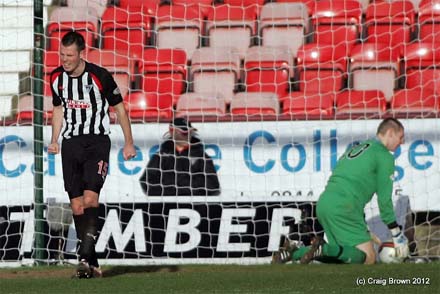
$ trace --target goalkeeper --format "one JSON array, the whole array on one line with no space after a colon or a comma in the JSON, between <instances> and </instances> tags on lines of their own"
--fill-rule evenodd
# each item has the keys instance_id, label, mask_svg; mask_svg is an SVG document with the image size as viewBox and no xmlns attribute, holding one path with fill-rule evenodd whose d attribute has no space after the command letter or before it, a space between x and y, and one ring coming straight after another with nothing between
<instances>
[{"instance_id":1,"label":"goalkeeper","mask_svg":"<svg viewBox=\"0 0 440 294\"><path fill-rule=\"evenodd\" d=\"M272 263L285 263L289 261L293 261L305 264L315 259L326 262L368 264L373 264L376 260L376 255L371 237L364 216L364 208L376 192L381 219L390 229L398 257L408 257L408 241L396 221L392 200L393 176L395 167L394 158L390 151L394 152L404 141L404 128L399 120L392 118L386 118L379 125L377 131L377 137L354 146L345 152L339 160L329 179L325 190L321 195L317 203L317 217L325 232L328 242L324 243L320 237L316 237L309 247L300 247L294 242L286 241L285 245L273 255Z\"/></svg>"}]
</instances>

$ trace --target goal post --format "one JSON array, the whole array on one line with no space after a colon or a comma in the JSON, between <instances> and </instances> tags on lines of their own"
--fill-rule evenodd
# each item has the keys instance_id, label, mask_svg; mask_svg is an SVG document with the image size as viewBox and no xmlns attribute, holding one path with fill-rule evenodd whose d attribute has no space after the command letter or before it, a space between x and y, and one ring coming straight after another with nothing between
<instances>
[{"instance_id":1,"label":"goal post","mask_svg":"<svg viewBox=\"0 0 440 294\"><path fill-rule=\"evenodd\" d=\"M44 109L43 104L43 67L44 39L43 12L43 0L34 0L34 39L33 62L32 74L31 78L32 82L32 91L34 98L33 122L34 128L34 134L33 138L34 146L34 196L35 218L35 258L37 263L41 262L45 259L44 252L45 245L44 244L44 204L43 167L43 148L44 144L43 137L43 113Z\"/></svg>"}]
</instances>

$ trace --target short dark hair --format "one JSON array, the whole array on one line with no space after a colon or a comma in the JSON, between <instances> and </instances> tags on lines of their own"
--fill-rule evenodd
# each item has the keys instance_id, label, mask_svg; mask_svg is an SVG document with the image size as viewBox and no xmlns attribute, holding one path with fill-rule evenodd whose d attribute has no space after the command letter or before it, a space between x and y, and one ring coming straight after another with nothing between
<instances>
[{"instance_id":1,"label":"short dark hair","mask_svg":"<svg viewBox=\"0 0 440 294\"><path fill-rule=\"evenodd\" d=\"M390 129L394 129L392 130L396 131L404 130L404 127L400 121L394 118L390 117L389 118L385 118L379 125L377 129L377 134L384 134Z\"/></svg>"},{"instance_id":2,"label":"short dark hair","mask_svg":"<svg viewBox=\"0 0 440 294\"><path fill-rule=\"evenodd\" d=\"M75 44L76 44L79 51L81 51L85 49L85 41L83 36L79 33L75 31L70 31L64 35L61 41L62 45L65 46L69 46Z\"/></svg>"}]
</instances>

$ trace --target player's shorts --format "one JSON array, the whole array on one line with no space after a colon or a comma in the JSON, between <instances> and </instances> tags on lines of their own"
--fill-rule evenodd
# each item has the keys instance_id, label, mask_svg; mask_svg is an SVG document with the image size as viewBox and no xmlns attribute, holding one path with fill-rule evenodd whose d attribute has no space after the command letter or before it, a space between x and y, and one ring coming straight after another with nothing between
<instances>
[{"instance_id":1,"label":"player's shorts","mask_svg":"<svg viewBox=\"0 0 440 294\"><path fill-rule=\"evenodd\" d=\"M318 219L324 230L329 244L333 244L335 243L341 246L355 246L370 241L371 237L364 217L364 208L357 204L355 200L350 197L345 197L331 193L325 192L320 197L318 201L316 211Z\"/></svg>"},{"instance_id":2,"label":"player's shorts","mask_svg":"<svg viewBox=\"0 0 440 294\"><path fill-rule=\"evenodd\" d=\"M69 195L70 199L83 196L85 190L90 190L99 194L107 176L110 148L110 140L108 136L90 135L83 135L63 140L61 151L63 172L64 186L66 191Z\"/></svg>"}]
</instances>

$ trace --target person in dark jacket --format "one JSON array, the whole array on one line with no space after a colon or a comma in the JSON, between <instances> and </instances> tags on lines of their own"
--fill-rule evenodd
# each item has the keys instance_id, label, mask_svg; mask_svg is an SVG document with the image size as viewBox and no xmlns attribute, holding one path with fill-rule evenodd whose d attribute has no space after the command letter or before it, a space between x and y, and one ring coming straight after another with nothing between
<instances>
[{"instance_id":1,"label":"person in dark jacket","mask_svg":"<svg viewBox=\"0 0 440 294\"><path fill-rule=\"evenodd\" d=\"M155 153L150 159L145 170L140 178L140 182L142 189L147 196L212 196L220 194L220 186L217 174L212 160L209 155L205 152L203 144L196 135L196 130L185 118L176 118L170 123L169 130L165 135L165 141L161 144L159 152Z\"/></svg>"}]
</instances>

